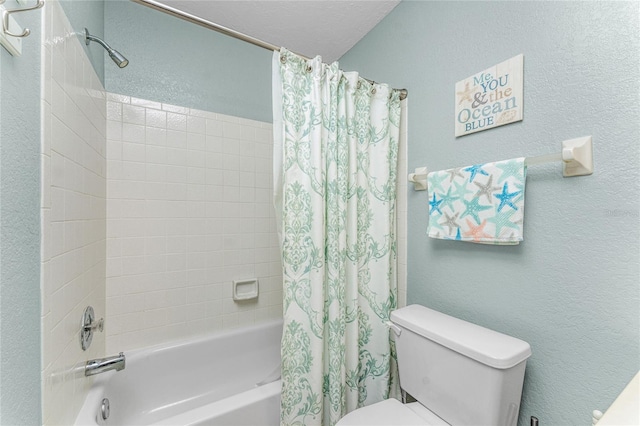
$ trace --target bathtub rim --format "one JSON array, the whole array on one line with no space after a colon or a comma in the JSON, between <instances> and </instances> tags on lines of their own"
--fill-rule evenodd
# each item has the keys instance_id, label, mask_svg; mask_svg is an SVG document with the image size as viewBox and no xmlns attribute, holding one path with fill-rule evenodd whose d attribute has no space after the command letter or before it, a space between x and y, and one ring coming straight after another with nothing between
<instances>
[{"instance_id":1,"label":"bathtub rim","mask_svg":"<svg viewBox=\"0 0 640 426\"><path fill-rule=\"evenodd\" d=\"M283 325L283 319L264 321L259 324L243 326L224 330L213 330L210 334L200 335L184 338L172 340L165 342L144 347L133 349L128 351L124 351L127 362L136 360L143 356L143 355L157 353L179 348L193 344L203 343L211 340L218 339L235 335L247 330L257 330L270 328L278 324Z\"/></svg>"},{"instance_id":2,"label":"bathtub rim","mask_svg":"<svg viewBox=\"0 0 640 426\"><path fill-rule=\"evenodd\" d=\"M146 356L167 351L171 349L177 349L189 345L202 343L235 335L242 334L243 331L254 330L258 331L277 326L283 327L284 319L276 319L263 322L259 324L251 325L224 330L217 330L213 331L209 334L190 337L166 342L125 352L127 363L133 362L142 359ZM98 419L103 396L107 385L113 376L119 372L116 371L109 371L96 376L85 378L93 381L73 424L75 426L94 426L103 424L103 421ZM273 382L267 383L262 386L268 386L281 381L277 380Z\"/></svg>"},{"instance_id":3,"label":"bathtub rim","mask_svg":"<svg viewBox=\"0 0 640 426\"><path fill-rule=\"evenodd\" d=\"M264 399L264 397L280 397L282 383L280 379L261 386L257 386L251 389L245 391L211 403L203 405L188 412L179 414L165 419L154 424L154 426L174 426L178 424L192 425L197 424L203 424L202 422L210 419L210 414L213 409L218 416L224 415L237 410L239 408L247 406L247 402L256 402ZM262 398L255 398L257 394L261 394ZM176 423L177 419L182 422ZM188 422L184 423L185 419Z\"/></svg>"}]
</instances>

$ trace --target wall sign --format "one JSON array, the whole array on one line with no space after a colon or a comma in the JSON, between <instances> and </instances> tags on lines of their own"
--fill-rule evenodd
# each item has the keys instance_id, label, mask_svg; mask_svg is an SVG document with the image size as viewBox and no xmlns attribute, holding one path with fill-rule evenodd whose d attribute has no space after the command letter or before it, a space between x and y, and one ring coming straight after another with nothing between
<instances>
[{"instance_id":1,"label":"wall sign","mask_svg":"<svg viewBox=\"0 0 640 426\"><path fill-rule=\"evenodd\" d=\"M457 137L522 120L523 116L523 55L521 54L456 83L455 88L455 102L456 106L455 125L455 136Z\"/></svg>"}]
</instances>

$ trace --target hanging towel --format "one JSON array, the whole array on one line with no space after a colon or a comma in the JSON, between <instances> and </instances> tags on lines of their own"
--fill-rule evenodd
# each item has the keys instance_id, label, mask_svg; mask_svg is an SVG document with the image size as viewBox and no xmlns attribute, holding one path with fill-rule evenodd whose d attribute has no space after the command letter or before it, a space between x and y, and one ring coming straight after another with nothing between
<instances>
[{"instance_id":1,"label":"hanging towel","mask_svg":"<svg viewBox=\"0 0 640 426\"><path fill-rule=\"evenodd\" d=\"M432 238L456 240L487 244L516 245L523 239L524 199L526 174L525 157L515 159L434 172L428 174L429 215L428 236Z\"/></svg>"}]
</instances>

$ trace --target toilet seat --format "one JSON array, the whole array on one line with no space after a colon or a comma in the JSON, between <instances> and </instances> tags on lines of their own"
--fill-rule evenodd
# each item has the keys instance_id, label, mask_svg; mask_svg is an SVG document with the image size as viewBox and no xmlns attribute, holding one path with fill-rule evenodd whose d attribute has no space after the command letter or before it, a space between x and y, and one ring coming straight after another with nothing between
<instances>
[{"instance_id":1,"label":"toilet seat","mask_svg":"<svg viewBox=\"0 0 640 426\"><path fill-rule=\"evenodd\" d=\"M439 426L449 425L425 407L418 403L403 404L395 399L391 398L384 401L365 407L355 410L348 414L337 422L336 426Z\"/></svg>"}]
</instances>

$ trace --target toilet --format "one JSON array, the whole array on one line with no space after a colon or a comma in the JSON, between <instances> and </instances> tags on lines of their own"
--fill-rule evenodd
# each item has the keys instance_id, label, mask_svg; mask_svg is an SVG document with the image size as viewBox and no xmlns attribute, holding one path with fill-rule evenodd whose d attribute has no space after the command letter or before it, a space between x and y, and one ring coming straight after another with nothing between
<instances>
[{"instance_id":1,"label":"toilet","mask_svg":"<svg viewBox=\"0 0 640 426\"><path fill-rule=\"evenodd\" d=\"M391 328L395 333L400 383L401 388L418 401L405 404L393 398L352 411L339 421L336 426L351 426L468 425L513 426L517 423L526 363L531 354L530 345L521 340L447 315L419 305L411 305L391 312Z\"/></svg>"}]
</instances>

